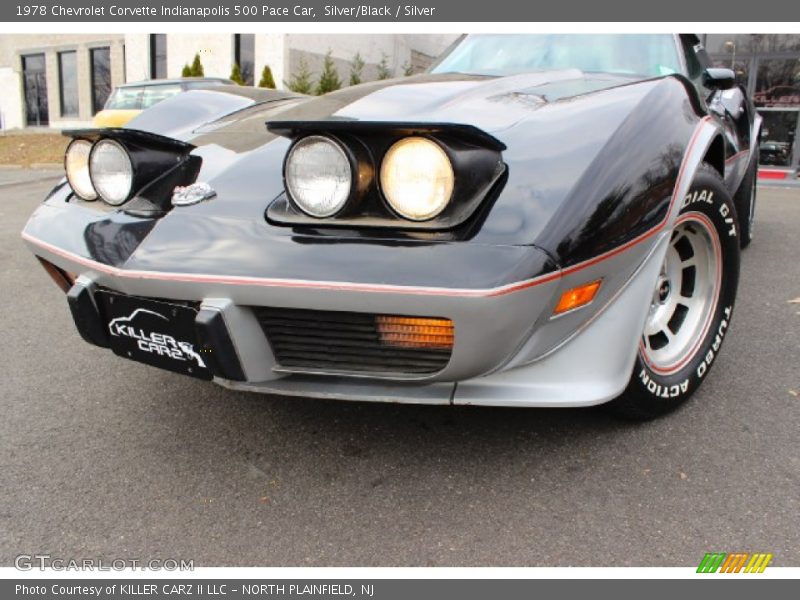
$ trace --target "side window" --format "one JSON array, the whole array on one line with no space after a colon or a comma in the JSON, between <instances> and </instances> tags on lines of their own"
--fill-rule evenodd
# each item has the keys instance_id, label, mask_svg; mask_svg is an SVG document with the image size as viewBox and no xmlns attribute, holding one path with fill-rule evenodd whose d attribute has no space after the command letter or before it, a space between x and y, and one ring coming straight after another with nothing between
<instances>
[{"instance_id":1,"label":"side window","mask_svg":"<svg viewBox=\"0 0 800 600\"><path fill-rule=\"evenodd\" d=\"M702 73L708 66L708 58L702 45L694 36L681 36L681 44L687 67L687 74L690 80L700 89L702 88Z\"/></svg>"},{"instance_id":2,"label":"side window","mask_svg":"<svg viewBox=\"0 0 800 600\"><path fill-rule=\"evenodd\" d=\"M695 35L681 35L680 38L687 69L687 75L694 85L698 92L701 101L705 102L709 97L711 90L703 86L702 79L703 72L711 65L710 60L705 49Z\"/></svg>"}]
</instances>

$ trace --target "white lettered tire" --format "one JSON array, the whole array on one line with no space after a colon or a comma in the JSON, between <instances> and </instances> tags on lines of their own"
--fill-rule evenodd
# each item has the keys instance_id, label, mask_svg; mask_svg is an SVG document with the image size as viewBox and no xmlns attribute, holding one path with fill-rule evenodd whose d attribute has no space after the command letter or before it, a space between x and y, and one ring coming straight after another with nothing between
<instances>
[{"instance_id":1,"label":"white lettered tire","mask_svg":"<svg viewBox=\"0 0 800 600\"><path fill-rule=\"evenodd\" d=\"M622 395L609 405L618 415L641 420L654 418L675 409L691 397L708 375L728 334L738 286L740 249L739 228L733 202L718 172L704 163L698 171L689 191L683 200L681 210L672 232L668 250L651 302L631 380Z\"/></svg>"}]
</instances>

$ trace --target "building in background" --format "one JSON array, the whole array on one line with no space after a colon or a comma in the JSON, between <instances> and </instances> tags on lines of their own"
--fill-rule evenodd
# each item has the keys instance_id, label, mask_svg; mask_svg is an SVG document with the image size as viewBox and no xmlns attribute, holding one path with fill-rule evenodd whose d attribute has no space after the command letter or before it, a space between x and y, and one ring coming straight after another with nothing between
<instances>
[{"instance_id":1,"label":"building in background","mask_svg":"<svg viewBox=\"0 0 800 600\"><path fill-rule=\"evenodd\" d=\"M94 113L101 109L114 86L125 81L124 35L21 34L0 36L0 89L4 90L0 98L0 130L30 127L69 128L89 124Z\"/></svg>"},{"instance_id":2,"label":"building in background","mask_svg":"<svg viewBox=\"0 0 800 600\"><path fill-rule=\"evenodd\" d=\"M180 77L183 67L199 55L207 77L230 77L233 64L239 64L246 85L257 85L264 65L270 67L277 87L282 88L303 61L317 80L325 55L329 50L344 86L348 85L353 58L358 54L365 63L361 76L364 82L378 78L378 65L383 61L391 76L424 71L457 36L449 34L312 35L308 34L223 34L199 35L177 34L40 35L0 35L0 84L5 93L0 97L0 130L34 127L64 128L90 126L93 115L101 109L113 88L122 83L153 79Z\"/></svg>"},{"instance_id":3,"label":"building in background","mask_svg":"<svg viewBox=\"0 0 800 600\"><path fill-rule=\"evenodd\" d=\"M800 34L706 34L704 38L704 44L716 66L734 69L739 82L746 87L763 119L762 135L759 156L761 167L759 177L783 179L797 174L800 157Z\"/></svg>"},{"instance_id":4,"label":"building in background","mask_svg":"<svg viewBox=\"0 0 800 600\"><path fill-rule=\"evenodd\" d=\"M361 35L327 34L323 35L303 34L215 34L202 36L175 33L171 34L125 34L127 81L155 78L179 77L184 66L191 63L195 54L199 54L206 76L229 77L234 63L239 64L244 81L250 85L257 84L264 65L271 68L277 88L283 88L303 59L316 78L320 73L325 55L329 50L344 85L348 83L353 59L357 53L365 63L362 75L364 82L378 78L378 66L384 58L392 76L402 76L406 71L422 73L458 36L451 34L387 34Z\"/></svg>"}]
</instances>

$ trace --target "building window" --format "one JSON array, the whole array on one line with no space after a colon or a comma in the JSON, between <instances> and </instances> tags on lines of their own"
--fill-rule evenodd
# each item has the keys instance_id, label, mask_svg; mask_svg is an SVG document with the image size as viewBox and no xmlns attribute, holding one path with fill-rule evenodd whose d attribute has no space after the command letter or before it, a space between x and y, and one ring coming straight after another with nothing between
<instances>
[{"instance_id":1,"label":"building window","mask_svg":"<svg viewBox=\"0 0 800 600\"><path fill-rule=\"evenodd\" d=\"M759 150L759 164L781 167L790 167L795 163L794 158L796 133L798 128L798 112L785 110L768 110L760 112L763 118L762 129L762 138Z\"/></svg>"},{"instance_id":2,"label":"building window","mask_svg":"<svg viewBox=\"0 0 800 600\"><path fill-rule=\"evenodd\" d=\"M26 118L26 126L44 126L49 124L49 115L47 95L46 70L44 53L32 55L22 56L22 62Z\"/></svg>"},{"instance_id":3,"label":"building window","mask_svg":"<svg viewBox=\"0 0 800 600\"><path fill-rule=\"evenodd\" d=\"M90 48L91 75L92 95L92 108L93 114L102 110L111 92L110 51L110 47Z\"/></svg>"},{"instance_id":4,"label":"building window","mask_svg":"<svg viewBox=\"0 0 800 600\"><path fill-rule=\"evenodd\" d=\"M733 69L736 77L736 83L741 85L747 88L749 80L750 62L749 57L743 60L738 58L734 60L732 57L721 55L711 56L712 66L716 67Z\"/></svg>"},{"instance_id":5,"label":"building window","mask_svg":"<svg viewBox=\"0 0 800 600\"><path fill-rule=\"evenodd\" d=\"M742 54L795 53L800 51L800 37L795 34L707 34L705 45L709 52L716 54Z\"/></svg>"},{"instance_id":6,"label":"building window","mask_svg":"<svg viewBox=\"0 0 800 600\"><path fill-rule=\"evenodd\" d=\"M150 77L153 79L161 79L167 77L167 45L166 34L150 34Z\"/></svg>"},{"instance_id":7,"label":"building window","mask_svg":"<svg viewBox=\"0 0 800 600\"><path fill-rule=\"evenodd\" d=\"M78 86L77 75L77 56L75 51L58 52L59 83L60 113L62 117L77 117L79 113Z\"/></svg>"},{"instance_id":8,"label":"building window","mask_svg":"<svg viewBox=\"0 0 800 600\"><path fill-rule=\"evenodd\" d=\"M758 61L754 99L756 106L763 107L800 107L800 58L793 58L789 59L762 59Z\"/></svg>"},{"instance_id":9,"label":"building window","mask_svg":"<svg viewBox=\"0 0 800 600\"><path fill-rule=\"evenodd\" d=\"M726 55L732 63L736 60L736 56L753 52L756 41L753 35L747 34L707 34L705 38L704 46L710 54Z\"/></svg>"},{"instance_id":10,"label":"building window","mask_svg":"<svg viewBox=\"0 0 800 600\"><path fill-rule=\"evenodd\" d=\"M234 34L234 62L239 65L243 80L246 85L254 85L255 53L255 34Z\"/></svg>"}]
</instances>

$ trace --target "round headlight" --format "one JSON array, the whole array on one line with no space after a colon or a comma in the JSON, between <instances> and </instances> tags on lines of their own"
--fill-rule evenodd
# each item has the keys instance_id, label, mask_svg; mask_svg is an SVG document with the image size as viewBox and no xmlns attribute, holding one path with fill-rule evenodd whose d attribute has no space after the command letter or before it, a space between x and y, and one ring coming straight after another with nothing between
<instances>
[{"instance_id":1,"label":"round headlight","mask_svg":"<svg viewBox=\"0 0 800 600\"><path fill-rule=\"evenodd\" d=\"M333 216L343 208L350 196L353 173L350 161L342 148L331 139L321 136L310 136L303 138L294 145L287 156L285 170L285 181L288 192L295 203L302 211L311 216L321 218Z\"/></svg>"},{"instance_id":2,"label":"round headlight","mask_svg":"<svg viewBox=\"0 0 800 600\"><path fill-rule=\"evenodd\" d=\"M125 202L130 196L133 179L133 171L130 158L126 150L117 142L107 139L102 139L95 144L89 158L89 170L93 186L102 200L108 204L118 206Z\"/></svg>"},{"instance_id":3,"label":"round headlight","mask_svg":"<svg viewBox=\"0 0 800 600\"><path fill-rule=\"evenodd\" d=\"M68 181L72 189L76 195L85 200L96 200L97 194L92 184L89 172L89 156L93 145L89 141L81 139L75 139L68 145L65 156L65 170Z\"/></svg>"},{"instance_id":4,"label":"round headlight","mask_svg":"<svg viewBox=\"0 0 800 600\"><path fill-rule=\"evenodd\" d=\"M454 172L448 156L438 144L428 139L420 137L409 137L396 142L385 155L381 165L380 178L382 190L391 207L399 214L409 220L420 221L429 220L442 212L450 200L454 185Z\"/></svg>"}]
</instances>

